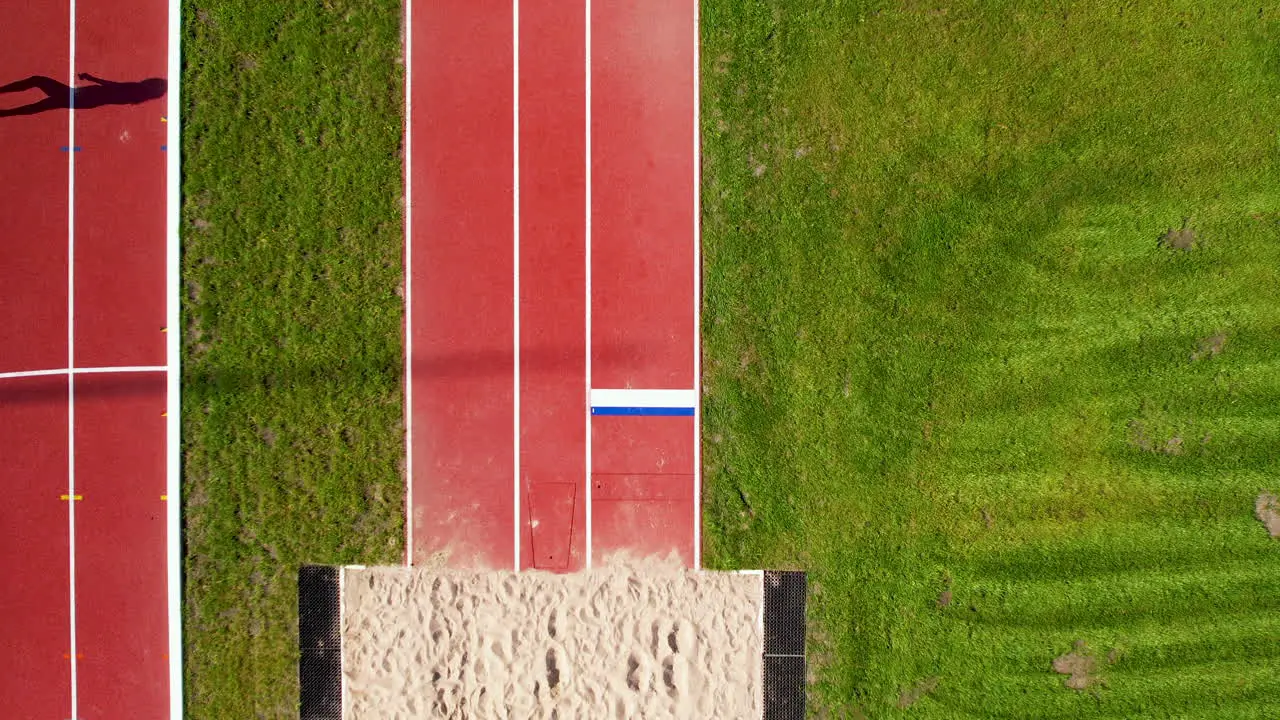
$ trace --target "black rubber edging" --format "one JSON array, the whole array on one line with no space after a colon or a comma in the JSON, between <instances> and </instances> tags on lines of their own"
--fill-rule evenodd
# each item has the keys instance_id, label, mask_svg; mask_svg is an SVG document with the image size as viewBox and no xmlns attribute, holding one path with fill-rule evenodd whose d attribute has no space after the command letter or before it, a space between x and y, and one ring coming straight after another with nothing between
<instances>
[{"instance_id":1,"label":"black rubber edging","mask_svg":"<svg viewBox=\"0 0 1280 720\"><path fill-rule=\"evenodd\" d=\"M764 571L763 576L764 595L763 720L803 720L805 715L806 664L805 655L807 581L805 573L800 571Z\"/></svg>"},{"instance_id":2,"label":"black rubber edging","mask_svg":"<svg viewBox=\"0 0 1280 720\"><path fill-rule=\"evenodd\" d=\"M342 656L340 619L340 567L305 565L298 569L298 633L300 650L299 665L299 720L342 720Z\"/></svg>"}]
</instances>

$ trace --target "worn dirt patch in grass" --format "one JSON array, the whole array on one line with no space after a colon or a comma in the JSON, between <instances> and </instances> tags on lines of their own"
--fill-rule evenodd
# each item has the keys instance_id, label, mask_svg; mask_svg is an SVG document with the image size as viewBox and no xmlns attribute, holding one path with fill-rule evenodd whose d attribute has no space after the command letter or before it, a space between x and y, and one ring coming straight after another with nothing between
<instances>
[{"instance_id":1,"label":"worn dirt patch in grass","mask_svg":"<svg viewBox=\"0 0 1280 720\"><path fill-rule=\"evenodd\" d=\"M904 709L910 707L923 698L934 691L939 686L940 678L936 676L921 679L912 686L901 693L897 702L897 708Z\"/></svg>"},{"instance_id":2,"label":"worn dirt patch in grass","mask_svg":"<svg viewBox=\"0 0 1280 720\"><path fill-rule=\"evenodd\" d=\"M1198 234L1195 230L1188 227L1189 219L1184 219L1182 227L1178 229L1169 228L1160 237L1160 245L1166 248L1180 250L1186 252L1195 248L1198 243Z\"/></svg>"},{"instance_id":3,"label":"worn dirt patch in grass","mask_svg":"<svg viewBox=\"0 0 1280 720\"><path fill-rule=\"evenodd\" d=\"M1280 498L1268 491L1262 491L1255 501L1255 514L1258 520L1263 523L1272 538L1280 538Z\"/></svg>"},{"instance_id":4,"label":"worn dirt patch in grass","mask_svg":"<svg viewBox=\"0 0 1280 720\"><path fill-rule=\"evenodd\" d=\"M1157 420L1145 419L1133 419L1128 422L1128 445L1144 452L1162 454L1168 456L1179 456L1185 452L1183 433L1161 426L1165 424Z\"/></svg>"},{"instance_id":5,"label":"worn dirt patch in grass","mask_svg":"<svg viewBox=\"0 0 1280 720\"><path fill-rule=\"evenodd\" d=\"M1099 674L1099 661L1084 640L1079 639L1074 642L1072 651L1056 657L1051 664L1055 672L1067 676L1064 680L1064 686L1074 690L1081 691L1100 685L1106 687L1106 681ZM1119 649L1113 648L1106 654L1106 662L1111 665L1120 659L1121 653Z\"/></svg>"},{"instance_id":6,"label":"worn dirt patch in grass","mask_svg":"<svg viewBox=\"0 0 1280 720\"><path fill-rule=\"evenodd\" d=\"M1191 361L1194 362L1209 357L1215 357L1221 354L1225 348L1227 341L1227 336L1225 332L1220 331L1210 336L1202 339L1198 341L1197 348L1190 356Z\"/></svg>"}]
</instances>

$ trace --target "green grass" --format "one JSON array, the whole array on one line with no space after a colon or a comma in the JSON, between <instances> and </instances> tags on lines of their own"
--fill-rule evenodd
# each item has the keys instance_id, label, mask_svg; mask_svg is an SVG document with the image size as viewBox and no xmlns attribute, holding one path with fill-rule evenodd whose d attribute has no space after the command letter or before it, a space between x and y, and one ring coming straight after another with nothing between
<instances>
[{"instance_id":1,"label":"green grass","mask_svg":"<svg viewBox=\"0 0 1280 720\"><path fill-rule=\"evenodd\" d=\"M184 251L185 645L188 718L297 718L296 569L300 563L397 562L403 549L401 391L401 188L402 68L398 61L401 8L397 0L211 0L184 4Z\"/></svg>"},{"instance_id":2,"label":"green grass","mask_svg":"<svg viewBox=\"0 0 1280 720\"><path fill-rule=\"evenodd\" d=\"M1166 12L1121 4L891 3L703 0L707 562L722 566L804 566L812 571L813 704L837 717L1274 717L1280 713L1280 548L1250 515L1259 488L1280 486L1280 120L1280 13L1257 5L1180 3ZM190 718L284 718L296 716L295 569L300 562L396 562L402 551L401 265L399 1L212 0L184 6L184 395L187 700ZM1096 651L1104 684L1076 694L1049 667L1079 639ZM1157 246L1156 238L1189 216L1202 242L1187 254ZM1205 337L1225 333L1223 352L1191 361ZM896 706L915 687L931 687L909 709Z\"/></svg>"},{"instance_id":3,"label":"green grass","mask_svg":"<svg viewBox=\"0 0 1280 720\"><path fill-rule=\"evenodd\" d=\"M1280 546L1252 516L1259 489L1280 490L1280 77L1280 12L1256 3L1146 3L704 1L703 8L706 562L719 567L799 566L811 570L812 705L833 717L991 718L1111 717L1266 718L1280 716ZM1097 654L1100 682L1083 693L1066 688L1050 664L1078 639ZM1189 253L1160 246L1158 238L1188 217L1201 242ZM1217 332L1227 338L1220 353L1191 358ZM920 685L932 688L906 709L898 701Z\"/></svg>"}]
</instances>

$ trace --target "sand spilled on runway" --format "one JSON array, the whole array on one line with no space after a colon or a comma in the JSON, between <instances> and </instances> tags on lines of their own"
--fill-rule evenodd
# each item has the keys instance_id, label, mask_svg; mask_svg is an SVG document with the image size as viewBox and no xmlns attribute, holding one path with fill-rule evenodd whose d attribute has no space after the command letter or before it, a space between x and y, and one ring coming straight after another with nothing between
<instances>
[{"instance_id":1,"label":"sand spilled on runway","mask_svg":"<svg viewBox=\"0 0 1280 720\"><path fill-rule=\"evenodd\" d=\"M756 718L760 717L762 640L758 623L763 596L759 574L689 572L672 563L622 560L575 574L452 571L426 568L347 568L342 597L346 720L439 718L606 719L619 718Z\"/></svg>"}]
</instances>

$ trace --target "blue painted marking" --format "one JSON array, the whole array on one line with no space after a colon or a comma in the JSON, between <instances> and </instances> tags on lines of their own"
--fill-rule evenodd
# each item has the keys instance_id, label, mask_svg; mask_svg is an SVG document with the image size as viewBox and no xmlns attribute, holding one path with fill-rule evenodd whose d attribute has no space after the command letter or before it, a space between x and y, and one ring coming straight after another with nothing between
<instances>
[{"instance_id":1,"label":"blue painted marking","mask_svg":"<svg viewBox=\"0 0 1280 720\"><path fill-rule=\"evenodd\" d=\"M163 151L167 151L167 145L162 145L160 149Z\"/></svg>"},{"instance_id":2,"label":"blue painted marking","mask_svg":"<svg viewBox=\"0 0 1280 720\"><path fill-rule=\"evenodd\" d=\"M65 152L69 150L68 146L61 146L59 151ZM80 152L82 149L79 145L73 148L73 152Z\"/></svg>"},{"instance_id":3,"label":"blue painted marking","mask_svg":"<svg viewBox=\"0 0 1280 720\"><path fill-rule=\"evenodd\" d=\"M690 407L591 407L591 415L612 416L694 416L694 408Z\"/></svg>"}]
</instances>

